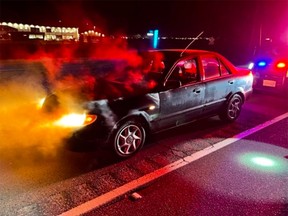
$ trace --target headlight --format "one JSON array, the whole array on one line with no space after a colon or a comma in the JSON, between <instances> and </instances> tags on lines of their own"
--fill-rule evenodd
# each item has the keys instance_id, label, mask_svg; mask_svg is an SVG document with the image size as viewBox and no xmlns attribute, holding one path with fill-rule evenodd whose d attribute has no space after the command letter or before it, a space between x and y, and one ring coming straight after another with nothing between
<instances>
[{"instance_id":1,"label":"headlight","mask_svg":"<svg viewBox=\"0 0 288 216\"><path fill-rule=\"evenodd\" d=\"M254 64L252 61L250 64L249 62L248 69L252 70L250 69L253 69L254 65Z\"/></svg>"},{"instance_id":2,"label":"headlight","mask_svg":"<svg viewBox=\"0 0 288 216\"><path fill-rule=\"evenodd\" d=\"M63 127L80 127L85 126L91 124L96 121L97 117L97 115L87 114L80 114L73 113L65 115L64 116L55 122L55 125Z\"/></svg>"}]
</instances>

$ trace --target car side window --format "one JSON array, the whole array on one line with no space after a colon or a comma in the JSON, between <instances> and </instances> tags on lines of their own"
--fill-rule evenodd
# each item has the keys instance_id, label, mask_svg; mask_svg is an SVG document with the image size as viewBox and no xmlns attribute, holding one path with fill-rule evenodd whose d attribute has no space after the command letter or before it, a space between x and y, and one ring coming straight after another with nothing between
<instances>
[{"instance_id":1,"label":"car side window","mask_svg":"<svg viewBox=\"0 0 288 216\"><path fill-rule=\"evenodd\" d=\"M221 62L220 63L221 76L229 75L231 73L225 65Z\"/></svg>"},{"instance_id":2,"label":"car side window","mask_svg":"<svg viewBox=\"0 0 288 216\"><path fill-rule=\"evenodd\" d=\"M220 77L220 67L219 63L217 59L212 57L204 57L200 60L202 61L203 71L204 69L205 80L207 79L211 79L215 78Z\"/></svg>"},{"instance_id":3,"label":"car side window","mask_svg":"<svg viewBox=\"0 0 288 216\"><path fill-rule=\"evenodd\" d=\"M197 63L195 58L190 58L192 59L187 59L179 61L173 71L170 77L169 76L169 80L179 80L183 86L183 84L191 83L199 81L199 75L198 70Z\"/></svg>"}]
</instances>

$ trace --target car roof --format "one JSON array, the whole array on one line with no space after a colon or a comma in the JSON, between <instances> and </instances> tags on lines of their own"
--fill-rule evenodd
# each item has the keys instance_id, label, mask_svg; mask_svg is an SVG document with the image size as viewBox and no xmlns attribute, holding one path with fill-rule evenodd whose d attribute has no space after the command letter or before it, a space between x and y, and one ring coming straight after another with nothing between
<instances>
[{"instance_id":1,"label":"car roof","mask_svg":"<svg viewBox=\"0 0 288 216\"><path fill-rule=\"evenodd\" d=\"M152 50L148 50L152 52L154 51L157 52L171 52L180 53L181 55L182 51L184 53L194 54L192 53L197 54L211 53L215 53L214 52L206 50L194 49L185 49L187 50L183 49L156 49Z\"/></svg>"},{"instance_id":2,"label":"car roof","mask_svg":"<svg viewBox=\"0 0 288 216\"><path fill-rule=\"evenodd\" d=\"M185 57L192 54L200 55L205 54L211 54L215 55L219 57L221 56L222 58L222 55L216 52L207 50L195 49L154 49L152 50L153 49L147 51L152 53L155 52L159 52L164 54L165 56L165 52L168 55L173 55L175 58L178 54L179 59L183 57Z\"/></svg>"}]
</instances>

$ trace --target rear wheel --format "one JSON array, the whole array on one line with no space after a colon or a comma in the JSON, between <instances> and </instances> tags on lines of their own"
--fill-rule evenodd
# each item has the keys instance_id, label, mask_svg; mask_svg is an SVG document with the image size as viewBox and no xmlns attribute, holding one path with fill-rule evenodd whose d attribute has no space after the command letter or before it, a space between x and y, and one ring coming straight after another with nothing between
<instances>
[{"instance_id":1,"label":"rear wheel","mask_svg":"<svg viewBox=\"0 0 288 216\"><path fill-rule=\"evenodd\" d=\"M220 119L225 121L232 122L236 120L239 116L242 108L243 101L241 96L237 94L235 94L229 101L228 103L224 109L224 111L219 115Z\"/></svg>"},{"instance_id":2,"label":"rear wheel","mask_svg":"<svg viewBox=\"0 0 288 216\"><path fill-rule=\"evenodd\" d=\"M144 128L141 123L136 121L137 120L129 120L122 124L115 132L113 137L112 138L112 143L114 152L118 157L123 158L127 158L135 154L143 147L146 137L146 133Z\"/></svg>"}]
</instances>

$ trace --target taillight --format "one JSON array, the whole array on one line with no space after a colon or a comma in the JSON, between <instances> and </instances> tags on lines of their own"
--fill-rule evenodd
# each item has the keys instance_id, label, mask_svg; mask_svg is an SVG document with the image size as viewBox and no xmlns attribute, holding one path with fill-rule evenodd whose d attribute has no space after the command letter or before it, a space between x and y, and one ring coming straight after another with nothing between
<instances>
[{"instance_id":1,"label":"taillight","mask_svg":"<svg viewBox=\"0 0 288 216\"><path fill-rule=\"evenodd\" d=\"M254 77L252 72L250 70L249 74L248 79L251 83L253 83Z\"/></svg>"},{"instance_id":2,"label":"taillight","mask_svg":"<svg viewBox=\"0 0 288 216\"><path fill-rule=\"evenodd\" d=\"M288 77L288 62L285 61L281 61L276 64L276 69L280 70L282 73L282 71L286 71L286 77Z\"/></svg>"},{"instance_id":3,"label":"taillight","mask_svg":"<svg viewBox=\"0 0 288 216\"><path fill-rule=\"evenodd\" d=\"M287 67L285 66L287 65L283 62L278 62L280 63L277 63L276 67L280 69Z\"/></svg>"}]
</instances>

